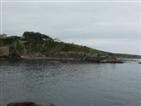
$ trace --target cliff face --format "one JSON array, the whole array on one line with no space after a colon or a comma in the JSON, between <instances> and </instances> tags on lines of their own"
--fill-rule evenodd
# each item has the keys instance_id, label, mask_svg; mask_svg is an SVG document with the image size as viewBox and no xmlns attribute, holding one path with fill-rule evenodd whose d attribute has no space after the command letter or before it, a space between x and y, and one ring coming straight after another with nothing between
<instances>
[{"instance_id":1,"label":"cliff face","mask_svg":"<svg viewBox=\"0 0 141 106\"><path fill-rule=\"evenodd\" d=\"M20 56L13 47L7 46L4 46L0 47L0 59L13 59L11 60L16 59L20 59Z\"/></svg>"},{"instance_id":2,"label":"cliff face","mask_svg":"<svg viewBox=\"0 0 141 106\"><path fill-rule=\"evenodd\" d=\"M7 46L3 46L1 47L0 48L0 57L7 56L9 56L9 47Z\"/></svg>"}]
</instances>

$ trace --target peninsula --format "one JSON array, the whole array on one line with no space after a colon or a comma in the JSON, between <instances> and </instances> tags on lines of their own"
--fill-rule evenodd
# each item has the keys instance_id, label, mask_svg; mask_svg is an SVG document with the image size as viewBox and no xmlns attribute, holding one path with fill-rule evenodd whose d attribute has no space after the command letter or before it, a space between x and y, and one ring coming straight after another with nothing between
<instances>
[{"instance_id":1,"label":"peninsula","mask_svg":"<svg viewBox=\"0 0 141 106\"><path fill-rule=\"evenodd\" d=\"M66 43L62 41L57 40L50 37L48 35L42 34L38 32L24 32L22 36L14 36L0 35L0 60L6 60L4 59L10 60L17 59L15 60L28 59L43 59L59 61L71 61L84 62L103 63L122 63L124 59L137 59L141 58L141 56L137 55L122 54L107 52L91 48L87 47L88 46L83 46L71 43Z\"/></svg>"}]
</instances>

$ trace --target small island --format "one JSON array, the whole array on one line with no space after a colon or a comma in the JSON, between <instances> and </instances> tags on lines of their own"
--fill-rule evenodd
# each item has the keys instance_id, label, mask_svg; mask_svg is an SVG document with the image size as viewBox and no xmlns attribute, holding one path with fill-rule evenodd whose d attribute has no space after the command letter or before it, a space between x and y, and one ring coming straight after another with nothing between
<instances>
[{"instance_id":1,"label":"small island","mask_svg":"<svg viewBox=\"0 0 141 106\"><path fill-rule=\"evenodd\" d=\"M32 59L46 59L52 61L72 62L82 62L101 63L123 63L125 59L137 59L141 58L141 56L137 55L122 54L114 53L107 52L91 48L84 46L71 43L66 43L62 41L55 39L52 38L47 35L39 33L40 32L24 32L22 36L10 36L5 34L1 35L0 36L0 60L20 60L27 59L25 60Z\"/></svg>"}]
</instances>

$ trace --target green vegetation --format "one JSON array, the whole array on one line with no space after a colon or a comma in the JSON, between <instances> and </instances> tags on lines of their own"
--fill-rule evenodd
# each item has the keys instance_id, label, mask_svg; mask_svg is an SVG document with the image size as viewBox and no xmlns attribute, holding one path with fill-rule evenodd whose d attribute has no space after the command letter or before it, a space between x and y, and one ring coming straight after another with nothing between
<instances>
[{"instance_id":1,"label":"green vegetation","mask_svg":"<svg viewBox=\"0 0 141 106\"><path fill-rule=\"evenodd\" d=\"M94 49L84 46L74 44L70 43L61 42L57 41L50 37L46 35L36 32L24 32L24 33L22 37L16 36L0 37L0 47L7 46L14 49L9 49L13 52L14 50L15 54L22 56L37 57L46 57L60 58L72 59L81 61L100 62L118 62L120 58L125 58L123 57L129 58L127 57L134 58L140 58L140 56L132 55L120 54L116 54L102 51Z\"/></svg>"}]
</instances>

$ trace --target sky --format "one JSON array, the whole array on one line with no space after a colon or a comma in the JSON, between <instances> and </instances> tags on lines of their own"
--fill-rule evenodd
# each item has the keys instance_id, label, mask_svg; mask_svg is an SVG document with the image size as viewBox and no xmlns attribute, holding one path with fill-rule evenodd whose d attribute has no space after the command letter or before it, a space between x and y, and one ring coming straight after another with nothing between
<instances>
[{"instance_id":1,"label":"sky","mask_svg":"<svg viewBox=\"0 0 141 106\"><path fill-rule=\"evenodd\" d=\"M66 0L66 2L61 2L58 0L54 0L58 2L39 1L41 2L30 0L32 1L24 0L14 0L12 1L8 0L4 0L1 2L1 14L1 22L0 20L1 33L5 33L11 35L17 35L22 36L24 31L31 31L40 32L48 35L54 38L57 38L63 41L83 45L85 45L89 47L112 52L122 53L137 54L141 54L141 24L140 20L141 14L141 6L140 8L141 1L139 4L138 0L135 1L131 0L127 0L130 2L124 2L121 0L117 1L107 0L109 1L104 0L96 1L89 0L89 3L83 0L76 2L74 0L70 1L71 0Z\"/></svg>"}]
</instances>

